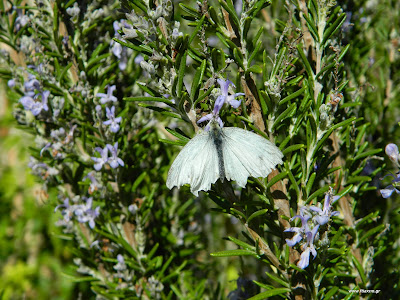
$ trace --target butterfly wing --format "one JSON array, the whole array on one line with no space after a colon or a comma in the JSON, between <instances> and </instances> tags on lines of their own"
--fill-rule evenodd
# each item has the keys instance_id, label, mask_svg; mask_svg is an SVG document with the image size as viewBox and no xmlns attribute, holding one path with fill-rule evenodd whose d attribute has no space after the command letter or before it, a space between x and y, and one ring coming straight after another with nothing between
<instances>
[{"instance_id":1,"label":"butterfly wing","mask_svg":"<svg viewBox=\"0 0 400 300\"><path fill-rule=\"evenodd\" d=\"M226 177L229 180L235 180L240 187L245 187L248 177L267 177L270 172L274 169L277 164L281 164L283 155L279 148L266 139L256 134L237 127L227 127L222 129L223 145L223 155Z\"/></svg>"},{"instance_id":2,"label":"butterfly wing","mask_svg":"<svg viewBox=\"0 0 400 300\"><path fill-rule=\"evenodd\" d=\"M166 186L170 189L175 186L180 187L185 184L189 184L191 187L191 192L196 196L198 196L198 191L202 190L206 191L210 189L212 184L219 178L218 161L218 154L209 132L204 131L196 136L187 143L178 155L172 164L168 174Z\"/></svg>"}]
</instances>

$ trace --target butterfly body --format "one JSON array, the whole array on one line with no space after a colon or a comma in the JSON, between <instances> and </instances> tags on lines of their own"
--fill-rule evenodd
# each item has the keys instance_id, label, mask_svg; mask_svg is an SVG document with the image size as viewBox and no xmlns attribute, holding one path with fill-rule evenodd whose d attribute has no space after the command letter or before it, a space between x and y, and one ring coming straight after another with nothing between
<instances>
[{"instance_id":1,"label":"butterfly body","mask_svg":"<svg viewBox=\"0 0 400 300\"><path fill-rule=\"evenodd\" d=\"M225 168L224 164L223 147L223 140L222 129L218 126L211 126L210 133L211 135L211 139L214 144L216 148L218 159L219 178L223 183L225 176Z\"/></svg>"},{"instance_id":2,"label":"butterfly body","mask_svg":"<svg viewBox=\"0 0 400 300\"><path fill-rule=\"evenodd\" d=\"M188 183L191 187L191 192L197 196L199 191L208 191L211 187L219 178L223 181L224 179L236 181L240 187L245 187L248 177L267 177L268 175L277 164L281 164L283 155L279 149L272 143L266 139L256 134L237 127L227 127L221 128L216 122L212 122L209 131L204 131L198 134L185 145L172 164L168 174L167 185L170 189L175 186L179 187Z\"/></svg>"}]
</instances>

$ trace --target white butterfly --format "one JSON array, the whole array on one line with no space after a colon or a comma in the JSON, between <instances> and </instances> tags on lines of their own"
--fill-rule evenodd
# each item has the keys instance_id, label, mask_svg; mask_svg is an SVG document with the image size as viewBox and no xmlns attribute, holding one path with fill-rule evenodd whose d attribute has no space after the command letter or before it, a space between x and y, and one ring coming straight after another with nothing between
<instances>
[{"instance_id":1,"label":"white butterfly","mask_svg":"<svg viewBox=\"0 0 400 300\"><path fill-rule=\"evenodd\" d=\"M190 184L192 193L197 197L200 190L208 191L211 187L219 178L223 181L224 179L233 180L241 187L245 187L248 177L267 177L277 164L281 164L283 155L279 148L263 137L256 134L237 127L229 127L221 128L219 124L215 121L210 121L210 130L201 132L188 142L178 155L172 165L169 171L166 185L170 190L175 186L180 187L185 184Z\"/></svg>"}]
</instances>

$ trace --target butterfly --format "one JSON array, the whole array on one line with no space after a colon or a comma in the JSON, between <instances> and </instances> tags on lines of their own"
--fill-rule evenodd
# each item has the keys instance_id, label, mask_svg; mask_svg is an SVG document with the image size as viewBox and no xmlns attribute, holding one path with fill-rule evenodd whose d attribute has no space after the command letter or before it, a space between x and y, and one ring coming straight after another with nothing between
<instances>
[{"instance_id":1,"label":"butterfly","mask_svg":"<svg viewBox=\"0 0 400 300\"><path fill-rule=\"evenodd\" d=\"M246 185L248 177L266 177L278 164L282 164L283 153L273 143L261 136L243 129L235 127L221 127L217 121L211 120L209 130L202 131L198 134L185 145L172 164L168 174L166 185L170 190L175 186L180 187L185 184L189 184L192 193L197 197L199 191L208 191L217 180L234 180L243 189Z\"/></svg>"}]
</instances>

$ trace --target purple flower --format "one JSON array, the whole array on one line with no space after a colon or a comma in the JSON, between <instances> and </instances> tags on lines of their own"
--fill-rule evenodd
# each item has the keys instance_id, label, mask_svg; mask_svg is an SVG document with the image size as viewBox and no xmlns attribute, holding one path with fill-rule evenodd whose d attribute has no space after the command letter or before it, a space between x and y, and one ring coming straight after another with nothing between
<instances>
[{"instance_id":1,"label":"purple flower","mask_svg":"<svg viewBox=\"0 0 400 300\"><path fill-rule=\"evenodd\" d=\"M102 111L102 109L101 105L96 105L95 109L97 114L100 115Z\"/></svg>"},{"instance_id":2,"label":"purple flower","mask_svg":"<svg viewBox=\"0 0 400 300\"><path fill-rule=\"evenodd\" d=\"M118 263L114 266L112 267L117 271L123 271L127 269L124 258L120 253L119 255L118 253L117 258Z\"/></svg>"},{"instance_id":3,"label":"purple flower","mask_svg":"<svg viewBox=\"0 0 400 300\"><path fill-rule=\"evenodd\" d=\"M53 139L57 141L61 141L64 138L65 134L65 129L62 127L58 128L60 129L51 130L50 135Z\"/></svg>"},{"instance_id":4,"label":"purple flower","mask_svg":"<svg viewBox=\"0 0 400 300\"><path fill-rule=\"evenodd\" d=\"M122 71L126 69L128 60L128 56L130 55L129 51L131 51L130 49L113 40L112 40L110 44L112 53L120 60L119 63L119 67ZM123 26L123 28L128 28L132 27L124 20L121 20L121 22L116 21L113 23L114 31L114 37L122 41L122 42L126 42L122 37L119 32L120 29L121 31L121 26Z\"/></svg>"},{"instance_id":5,"label":"purple flower","mask_svg":"<svg viewBox=\"0 0 400 300\"><path fill-rule=\"evenodd\" d=\"M21 98L20 98L19 102L23 105L25 110L33 111L32 110L35 104L35 102L33 98L29 96L25 96Z\"/></svg>"},{"instance_id":6,"label":"purple flower","mask_svg":"<svg viewBox=\"0 0 400 300\"><path fill-rule=\"evenodd\" d=\"M110 110L107 106L106 109L106 115L109 120L103 122L104 125L110 125L110 130L115 133L120 129L119 123L121 122L122 118L120 117L115 118L115 106L112 106Z\"/></svg>"},{"instance_id":7,"label":"purple flower","mask_svg":"<svg viewBox=\"0 0 400 300\"><path fill-rule=\"evenodd\" d=\"M47 104L50 93L49 91L44 91L34 96L30 96L30 92L25 96L20 99L19 102L23 105L25 110L27 110L31 111L34 116L36 116L40 114L42 110L48 111L48 106ZM36 101L40 95L41 97L41 101Z\"/></svg>"},{"instance_id":8,"label":"purple flower","mask_svg":"<svg viewBox=\"0 0 400 300\"><path fill-rule=\"evenodd\" d=\"M289 220L292 221L296 218L300 218L302 225L301 227L292 227L288 229L284 230L284 232L293 232L296 234L291 238L293 239L287 239L285 240L288 245L288 246L292 247L302 240L304 235L308 232L310 231L308 224L308 220L312 217L306 212L306 207L302 207L300 210L300 215L296 215Z\"/></svg>"},{"instance_id":9,"label":"purple flower","mask_svg":"<svg viewBox=\"0 0 400 300\"><path fill-rule=\"evenodd\" d=\"M47 180L49 176L54 176L58 174L59 172L56 168L48 166L47 164L39 162L34 158L31 155L30 160L29 164L28 162L28 167L32 169L32 173L37 176L40 176L43 180Z\"/></svg>"},{"instance_id":10,"label":"purple flower","mask_svg":"<svg viewBox=\"0 0 400 300\"><path fill-rule=\"evenodd\" d=\"M72 140L73 142L74 131L76 130L77 126L76 124L72 126L66 136L64 142L65 144L69 144Z\"/></svg>"},{"instance_id":11,"label":"purple flower","mask_svg":"<svg viewBox=\"0 0 400 300\"><path fill-rule=\"evenodd\" d=\"M396 176L392 174L389 174L380 179L381 180L388 176L392 176L394 179L392 180L392 184L388 186L384 189L381 189L380 191L383 198L389 198L392 194L394 191L399 194L400 192L400 190L397 189L398 186L400 186L399 181L400 183L400 173L397 173Z\"/></svg>"},{"instance_id":12,"label":"purple flower","mask_svg":"<svg viewBox=\"0 0 400 300\"><path fill-rule=\"evenodd\" d=\"M28 81L24 82L25 96L35 97L35 91L39 91L41 90L39 81L38 81L34 75L30 74L28 74Z\"/></svg>"},{"instance_id":13,"label":"purple flower","mask_svg":"<svg viewBox=\"0 0 400 300\"><path fill-rule=\"evenodd\" d=\"M42 100L41 102L36 102L32 111L33 115L37 115L43 110L48 111L48 105L47 105L49 94L50 96L50 91L43 91L35 96L35 100L36 98L37 100L38 96L41 96Z\"/></svg>"},{"instance_id":14,"label":"purple flower","mask_svg":"<svg viewBox=\"0 0 400 300\"><path fill-rule=\"evenodd\" d=\"M119 166L124 166L124 163L121 158L117 157L118 151L118 142L116 142L113 146L109 144L106 145L111 154L111 158L110 156L108 162L111 167L115 169L116 168Z\"/></svg>"},{"instance_id":15,"label":"purple flower","mask_svg":"<svg viewBox=\"0 0 400 300\"><path fill-rule=\"evenodd\" d=\"M28 16L23 14L23 13L22 9L17 9L17 13L18 17L15 20L14 27L17 33L21 28L22 28L26 26L30 20Z\"/></svg>"},{"instance_id":16,"label":"purple flower","mask_svg":"<svg viewBox=\"0 0 400 300\"><path fill-rule=\"evenodd\" d=\"M91 183L89 187L89 194L91 194L97 190L100 185L95 177L94 178L95 173L93 171L89 173L82 179L88 179L92 182Z\"/></svg>"},{"instance_id":17,"label":"purple flower","mask_svg":"<svg viewBox=\"0 0 400 300\"><path fill-rule=\"evenodd\" d=\"M311 231L306 232L307 242L303 245L302 249L303 251L301 255L300 259L297 265L301 268L304 269L309 265L309 257L311 252L311 255L312 253L314 260L317 254L314 244L313 246L315 236L318 231L320 225L316 225Z\"/></svg>"},{"instance_id":18,"label":"purple flower","mask_svg":"<svg viewBox=\"0 0 400 300\"><path fill-rule=\"evenodd\" d=\"M95 227L95 223L94 219L98 216L99 216L100 212L99 213L100 208L99 206L94 209L93 211L92 206L92 198L88 198L85 204L84 205L80 205L76 208L74 212L77 217L78 222L82 223L86 223L88 222L90 228L92 229Z\"/></svg>"},{"instance_id":19,"label":"purple flower","mask_svg":"<svg viewBox=\"0 0 400 300\"><path fill-rule=\"evenodd\" d=\"M385 152L388 156L390 160L398 166L399 166L399 161L400 157L399 150L396 144L390 143L385 148Z\"/></svg>"},{"instance_id":20,"label":"purple flower","mask_svg":"<svg viewBox=\"0 0 400 300\"><path fill-rule=\"evenodd\" d=\"M138 210L138 206L136 204L132 204L128 206L128 211L131 212L134 216Z\"/></svg>"},{"instance_id":21,"label":"purple flower","mask_svg":"<svg viewBox=\"0 0 400 300\"><path fill-rule=\"evenodd\" d=\"M238 96L244 95L244 93L236 93L233 95L229 95L228 90L230 85L234 85L230 80L218 79L218 82L221 88L221 95L218 96L214 104L214 107L212 113L206 115L199 119L196 123L201 123L205 121L210 121L205 128L206 131L209 131L211 122L217 122L222 129L223 123L219 116L219 113L224 104L227 103L236 109L240 106L241 100L234 100Z\"/></svg>"},{"instance_id":22,"label":"purple flower","mask_svg":"<svg viewBox=\"0 0 400 300\"><path fill-rule=\"evenodd\" d=\"M323 209L322 211L319 207L313 206L310 207L310 210L316 213L317 213L313 218L318 224L322 226L329 222L330 217L333 216L339 215L339 211L335 211L331 212L332 206L332 204L336 202L340 197L341 196L333 196L332 192L328 192L325 196L325 200Z\"/></svg>"},{"instance_id":23,"label":"purple flower","mask_svg":"<svg viewBox=\"0 0 400 300\"><path fill-rule=\"evenodd\" d=\"M140 64L140 62L144 60L143 56L140 54L139 54L135 57L134 62L136 64Z\"/></svg>"},{"instance_id":24,"label":"purple flower","mask_svg":"<svg viewBox=\"0 0 400 300\"><path fill-rule=\"evenodd\" d=\"M121 55L123 50L122 45L118 43L113 40L112 42L114 42L112 48L112 53L119 59L121 59Z\"/></svg>"},{"instance_id":25,"label":"purple flower","mask_svg":"<svg viewBox=\"0 0 400 300\"><path fill-rule=\"evenodd\" d=\"M52 143L48 142L50 143L48 143L41 149L40 153L40 157L42 157L43 153L44 152L48 149L50 149L52 145Z\"/></svg>"},{"instance_id":26,"label":"purple flower","mask_svg":"<svg viewBox=\"0 0 400 300\"><path fill-rule=\"evenodd\" d=\"M75 22L77 21L80 13L80 9L78 4L79 3L75 2L73 7L68 7L66 10L67 14L71 16L72 17L72 21Z\"/></svg>"},{"instance_id":27,"label":"purple flower","mask_svg":"<svg viewBox=\"0 0 400 300\"><path fill-rule=\"evenodd\" d=\"M15 87L16 83L16 80L15 79L11 79L9 80L8 80L7 84L9 88L11 88Z\"/></svg>"},{"instance_id":28,"label":"purple flower","mask_svg":"<svg viewBox=\"0 0 400 300\"><path fill-rule=\"evenodd\" d=\"M246 95L243 93L236 93L233 95L229 95L228 92L229 86L232 85L233 85L234 88L236 86L229 80L224 81L226 80L219 78L221 79L217 79L218 84L219 83L221 89L223 100L224 98L224 103L228 103L229 104L236 109L237 108L240 106L241 100L235 100L236 97L243 95Z\"/></svg>"},{"instance_id":29,"label":"purple flower","mask_svg":"<svg viewBox=\"0 0 400 300\"><path fill-rule=\"evenodd\" d=\"M71 221L76 206L74 205L70 205L69 202L69 198L66 198L63 202L63 204L57 205L54 211L54 212L58 210L58 209L62 207L64 208L61 212L65 221L67 222Z\"/></svg>"},{"instance_id":30,"label":"purple flower","mask_svg":"<svg viewBox=\"0 0 400 300\"><path fill-rule=\"evenodd\" d=\"M94 167L94 168L96 171L100 171L105 163L107 163L109 159L108 156L108 148L107 146L103 149L99 147L96 147L95 150L100 153L101 157L100 158L96 157L91 157L91 159L95 162Z\"/></svg>"},{"instance_id":31,"label":"purple flower","mask_svg":"<svg viewBox=\"0 0 400 300\"><path fill-rule=\"evenodd\" d=\"M224 103L224 98L220 95L217 99L215 103L214 102L214 107L212 113L206 115L201 118L197 121L197 123L201 123L205 121L210 121L207 125L205 129L207 131L209 131L211 122L214 121L218 122L218 123L221 128L223 127L223 123L220 117L219 118L219 113Z\"/></svg>"},{"instance_id":32,"label":"purple flower","mask_svg":"<svg viewBox=\"0 0 400 300\"><path fill-rule=\"evenodd\" d=\"M115 56L120 59L121 59L122 47L123 46L114 40L111 40L110 45L111 47L112 45L112 51ZM115 39L116 38L125 42L122 38L118 31L121 29L118 21L114 21L113 26L115 34L114 32Z\"/></svg>"},{"instance_id":33,"label":"purple flower","mask_svg":"<svg viewBox=\"0 0 400 300\"><path fill-rule=\"evenodd\" d=\"M92 210L92 202L93 202L92 198L86 199L86 204L75 204L71 205L67 197L63 202L63 204L58 205L55 209L56 212L60 207L65 208L60 212L63 216L63 223L66 224L70 222L74 215L78 221L78 222L83 223L88 223L90 228L94 229L95 223L95 218L99 216L100 212L100 206L96 207L96 209ZM77 203L79 199L79 195L73 198L73 202Z\"/></svg>"},{"instance_id":34,"label":"purple flower","mask_svg":"<svg viewBox=\"0 0 400 300\"><path fill-rule=\"evenodd\" d=\"M114 90L116 89L116 85L111 85L113 86L107 86L107 94L101 93L97 93L96 96L101 98L100 101L101 104L104 104L111 101L114 102L116 102L118 99L114 96L112 95Z\"/></svg>"}]
</instances>

